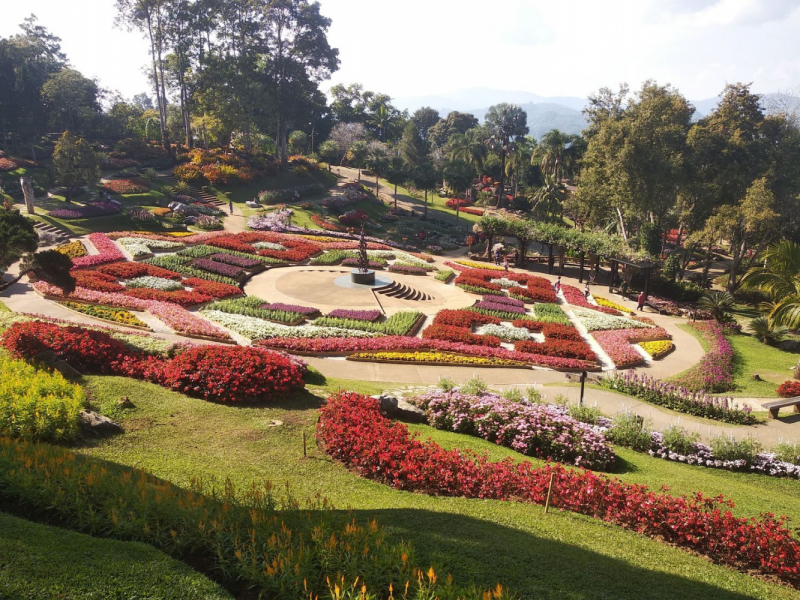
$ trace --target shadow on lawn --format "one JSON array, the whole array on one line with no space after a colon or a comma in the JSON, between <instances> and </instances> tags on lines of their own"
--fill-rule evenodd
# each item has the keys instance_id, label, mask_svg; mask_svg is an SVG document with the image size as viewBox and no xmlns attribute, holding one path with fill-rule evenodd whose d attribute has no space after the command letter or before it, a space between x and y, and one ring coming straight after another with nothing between
<instances>
[{"instance_id":1,"label":"shadow on lawn","mask_svg":"<svg viewBox=\"0 0 800 600\"><path fill-rule=\"evenodd\" d=\"M529 533L490 522L455 514L409 509L387 509L370 511L355 511L358 518L376 519L393 537L410 541L414 546L416 563L423 566L432 565L444 577L449 571L459 585L471 582L487 587L500 583L518 592L522 599L543 598L673 599L677 598L742 599L750 596L722 589L710 584L675 575L634 566L623 560L602 555L589 549L541 538ZM542 511L542 507L530 505L529 510ZM585 519L575 514L574 519Z\"/></svg>"}]
</instances>

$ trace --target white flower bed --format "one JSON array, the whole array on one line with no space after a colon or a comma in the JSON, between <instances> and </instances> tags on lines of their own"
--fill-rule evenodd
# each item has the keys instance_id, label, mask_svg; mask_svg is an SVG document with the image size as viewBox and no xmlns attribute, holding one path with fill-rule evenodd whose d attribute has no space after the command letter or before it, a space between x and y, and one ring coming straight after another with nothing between
<instances>
[{"instance_id":1,"label":"white flower bed","mask_svg":"<svg viewBox=\"0 0 800 600\"><path fill-rule=\"evenodd\" d=\"M631 319L600 313L594 311L582 309L574 309L574 314L579 317L588 331L629 329L638 328L652 328L652 325Z\"/></svg>"},{"instance_id":2,"label":"white flower bed","mask_svg":"<svg viewBox=\"0 0 800 600\"><path fill-rule=\"evenodd\" d=\"M477 334L494 336L506 342L529 340L534 338L527 329L493 324L489 324L479 327L476 331Z\"/></svg>"},{"instance_id":3,"label":"white flower bed","mask_svg":"<svg viewBox=\"0 0 800 600\"><path fill-rule=\"evenodd\" d=\"M128 288L146 288L163 291L174 291L183 289L183 287L179 281L172 280L153 276L143 276L128 281L124 284Z\"/></svg>"},{"instance_id":4,"label":"white flower bed","mask_svg":"<svg viewBox=\"0 0 800 600\"><path fill-rule=\"evenodd\" d=\"M180 248L185 245L180 242L161 240L155 240L143 238L130 238L125 237L117 239L117 243L120 245L135 258L152 255L152 249L167 249Z\"/></svg>"},{"instance_id":5,"label":"white flower bed","mask_svg":"<svg viewBox=\"0 0 800 600\"><path fill-rule=\"evenodd\" d=\"M258 250L274 250L279 251L286 250L286 247L280 244L268 242L257 242L253 244L254 248Z\"/></svg>"},{"instance_id":6,"label":"white flower bed","mask_svg":"<svg viewBox=\"0 0 800 600\"><path fill-rule=\"evenodd\" d=\"M207 318L244 336L254 340L276 337L307 338L335 338L339 337L362 338L379 337L381 335L363 331L310 325L296 326L290 326L273 323L254 317L227 313L215 310L202 310L201 313Z\"/></svg>"},{"instance_id":7,"label":"white flower bed","mask_svg":"<svg viewBox=\"0 0 800 600\"><path fill-rule=\"evenodd\" d=\"M492 279L490 281L491 283L499 285L504 288L512 288L516 287L520 288L524 288L525 286L515 281L502 277L504 278Z\"/></svg>"}]
</instances>

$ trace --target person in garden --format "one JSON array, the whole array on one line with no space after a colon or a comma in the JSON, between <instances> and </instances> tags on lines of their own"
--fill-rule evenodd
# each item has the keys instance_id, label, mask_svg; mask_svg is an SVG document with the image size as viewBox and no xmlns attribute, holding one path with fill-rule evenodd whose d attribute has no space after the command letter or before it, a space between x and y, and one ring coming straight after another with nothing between
<instances>
[{"instance_id":1,"label":"person in garden","mask_svg":"<svg viewBox=\"0 0 800 600\"><path fill-rule=\"evenodd\" d=\"M509 270L509 260L508 255L505 255L503 261L503 266L505 270L506 274Z\"/></svg>"},{"instance_id":2,"label":"person in garden","mask_svg":"<svg viewBox=\"0 0 800 600\"><path fill-rule=\"evenodd\" d=\"M639 311L643 311L646 300L646 296L644 292L645 291L641 291L637 299L638 303L637 310Z\"/></svg>"},{"instance_id":3,"label":"person in garden","mask_svg":"<svg viewBox=\"0 0 800 600\"><path fill-rule=\"evenodd\" d=\"M559 276L554 286L556 294L557 294L560 292L561 286L561 276Z\"/></svg>"},{"instance_id":4,"label":"person in garden","mask_svg":"<svg viewBox=\"0 0 800 600\"><path fill-rule=\"evenodd\" d=\"M233 213L233 204L232 199L229 199L229 211L232 216Z\"/></svg>"},{"instance_id":5,"label":"person in garden","mask_svg":"<svg viewBox=\"0 0 800 600\"><path fill-rule=\"evenodd\" d=\"M587 282L585 285L584 295L586 299L588 299L590 294L590 285L588 281Z\"/></svg>"},{"instance_id":6,"label":"person in garden","mask_svg":"<svg viewBox=\"0 0 800 600\"><path fill-rule=\"evenodd\" d=\"M623 280L623 281L620 286L620 294L624 297L626 296L628 287L627 282Z\"/></svg>"}]
</instances>

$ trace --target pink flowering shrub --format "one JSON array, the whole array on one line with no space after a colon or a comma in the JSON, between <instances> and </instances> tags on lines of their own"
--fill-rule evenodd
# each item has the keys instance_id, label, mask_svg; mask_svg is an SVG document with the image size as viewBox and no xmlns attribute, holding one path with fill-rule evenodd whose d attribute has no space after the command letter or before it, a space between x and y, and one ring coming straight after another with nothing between
<instances>
[{"instance_id":1,"label":"pink flowering shrub","mask_svg":"<svg viewBox=\"0 0 800 600\"><path fill-rule=\"evenodd\" d=\"M619 316L622 314L617 310L607 307L599 306L589 303L581 290L571 285L563 284L561 290L568 304L575 306L586 308L612 315Z\"/></svg>"},{"instance_id":2,"label":"pink flowering shrub","mask_svg":"<svg viewBox=\"0 0 800 600\"><path fill-rule=\"evenodd\" d=\"M126 258L116 245L103 233L93 233L88 236L88 240L93 244L100 254L94 254L72 259L74 268L85 268L118 261L126 260Z\"/></svg>"},{"instance_id":3,"label":"pink flowering shrub","mask_svg":"<svg viewBox=\"0 0 800 600\"><path fill-rule=\"evenodd\" d=\"M679 384L693 391L704 391L710 393L719 393L734 390L733 356L733 348L725 336L727 331L725 326L716 322L697 322L690 325L696 330L708 341L710 349L699 363L678 380Z\"/></svg>"}]
</instances>

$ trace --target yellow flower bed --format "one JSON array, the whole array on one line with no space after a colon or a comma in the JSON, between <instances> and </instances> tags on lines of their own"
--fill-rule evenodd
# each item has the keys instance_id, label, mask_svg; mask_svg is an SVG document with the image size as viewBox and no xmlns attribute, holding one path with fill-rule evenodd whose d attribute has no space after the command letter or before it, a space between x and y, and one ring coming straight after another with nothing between
<instances>
[{"instance_id":1,"label":"yellow flower bed","mask_svg":"<svg viewBox=\"0 0 800 600\"><path fill-rule=\"evenodd\" d=\"M196 232L188 231L168 231L164 232L158 232L157 235L180 238L181 237L185 237L192 236L197 234ZM156 235L151 231L127 231L123 233L126 235L133 234L152 235ZM112 239L116 239L116 237L112 237Z\"/></svg>"},{"instance_id":2,"label":"yellow flower bed","mask_svg":"<svg viewBox=\"0 0 800 600\"><path fill-rule=\"evenodd\" d=\"M88 253L84 245L79 241L76 241L64 244L56 246L55 250L72 258L77 258L87 256Z\"/></svg>"},{"instance_id":3,"label":"yellow flower bed","mask_svg":"<svg viewBox=\"0 0 800 600\"><path fill-rule=\"evenodd\" d=\"M624 313L632 313L632 310L605 298L593 295L595 302L600 306L606 307L617 310Z\"/></svg>"},{"instance_id":4,"label":"yellow flower bed","mask_svg":"<svg viewBox=\"0 0 800 600\"><path fill-rule=\"evenodd\" d=\"M350 240L328 236L302 235L297 235L299 237L313 241L324 243L342 242L353 241L355 240Z\"/></svg>"},{"instance_id":5,"label":"yellow flower bed","mask_svg":"<svg viewBox=\"0 0 800 600\"><path fill-rule=\"evenodd\" d=\"M152 213L156 215L156 216L163 217L171 213L172 211L171 209L163 207L158 207L160 208L156 208L152 209Z\"/></svg>"},{"instance_id":6,"label":"yellow flower bed","mask_svg":"<svg viewBox=\"0 0 800 600\"><path fill-rule=\"evenodd\" d=\"M510 367L525 366L525 363L519 361L473 356L465 356L447 352L427 351L387 351L383 352L360 352L352 354L348 358L359 360L372 360L405 363L430 363L479 366L503 366Z\"/></svg>"},{"instance_id":7,"label":"yellow flower bed","mask_svg":"<svg viewBox=\"0 0 800 600\"><path fill-rule=\"evenodd\" d=\"M655 360L662 358L674 349L674 343L670 341L665 340L661 341L651 341L641 342L637 345L641 347Z\"/></svg>"},{"instance_id":8,"label":"yellow flower bed","mask_svg":"<svg viewBox=\"0 0 800 600\"><path fill-rule=\"evenodd\" d=\"M497 266L491 263L476 262L472 261L464 260L456 260L455 263L469 268L476 269L484 269L501 271L505 271L504 267Z\"/></svg>"},{"instance_id":9,"label":"yellow flower bed","mask_svg":"<svg viewBox=\"0 0 800 600\"><path fill-rule=\"evenodd\" d=\"M72 302L68 301L58 302L67 308L86 315L115 322L124 325L139 327L149 328L147 324L142 321L131 312L123 309Z\"/></svg>"},{"instance_id":10,"label":"yellow flower bed","mask_svg":"<svg viewBox=\"0 0 800 600\"><path fill-rule=\"evenodd\" d=\"M0 354L0 436L8 436L33 441L48 441L52 442L71 441L78 435L78 415L87 402L82 388L69 382L58 372L39 371L23 361L10 359Z\"/></svg>"}]
</instances>

